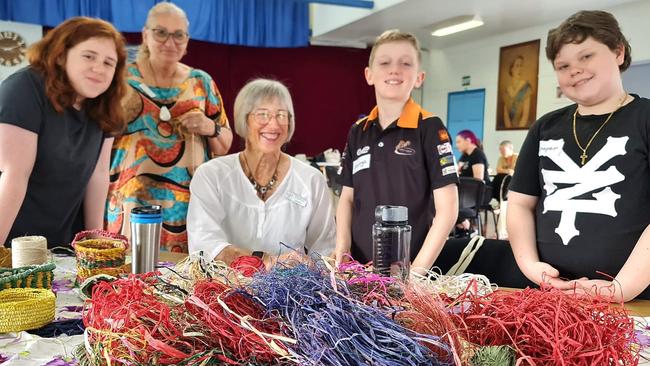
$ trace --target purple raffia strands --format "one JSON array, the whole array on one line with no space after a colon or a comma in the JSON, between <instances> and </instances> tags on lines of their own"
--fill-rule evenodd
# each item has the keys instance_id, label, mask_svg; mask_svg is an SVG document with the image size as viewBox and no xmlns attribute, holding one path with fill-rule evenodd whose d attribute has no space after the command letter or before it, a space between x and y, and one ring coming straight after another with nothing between
<instances>
[{"instance_id":1,"label":"purple raffia strands","mask_svg":"<svg viewBox=\"0 0 650 366\"><path fill-rule=\"evenodd\" d=\"M368 365L395 366L419 366L430 365L450 366L454 364L451 348L438 337L415 333L402 327L382 314L380 310L365 305L353 299L345 282L340 280L333 279L328 272L317 267L302 264L292 268L276 266L269 272L255 275L249 287L251 291L266 307L268 311L277 312L290 324L294 333L290 335L298 341L289 351L300 365L307 366L317 365L330 366ZM423 344L433 345L440 351L437 355Z\"/></svg>"}]
</instances>

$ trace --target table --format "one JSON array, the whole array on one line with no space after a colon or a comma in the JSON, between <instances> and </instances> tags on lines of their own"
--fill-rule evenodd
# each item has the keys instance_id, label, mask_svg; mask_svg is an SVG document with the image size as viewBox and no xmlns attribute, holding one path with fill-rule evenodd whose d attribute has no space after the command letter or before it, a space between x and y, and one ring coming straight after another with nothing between
<instances>
[{"instance_id":1,"label":"table","mask_svg":"<svg viewBox=\"0 0 650 366\"><path fill-rule=\"evenodd\" d=\"M75 365L73 355L74 349L83 342L83 335L71 336L59 336L55 338L43 338L24 332L0 334L0 366L32 366L36 365L57 366L70 366ZM56 313L56 319L80 319L83 303L79 296L79 290L73 286L76 273L76 258L55 255L53 259L57 265L56 273L53 288L57 292ZM650 300L635 300L625 304L638 321L637 328L639 332L650 338ZM168 264L176 263L185 258L188 254L165 252L160 252L159 261ZM650 353L646 351L639 365L650 366Z\"/></svg>"}]
</instances>

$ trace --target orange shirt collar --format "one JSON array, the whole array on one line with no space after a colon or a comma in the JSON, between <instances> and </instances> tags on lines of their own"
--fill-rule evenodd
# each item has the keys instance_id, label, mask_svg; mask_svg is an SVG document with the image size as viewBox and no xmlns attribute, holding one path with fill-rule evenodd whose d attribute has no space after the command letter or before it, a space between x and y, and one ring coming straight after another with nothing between
<instances>
[{"instance_id":1,"label":"orange shirt collar","mask_svg":"<svg viewBox=\"0 0 650 366\"><path fill-rule=\"evenodd\" d=\"M405 105L399 118L397 122L397 126L403 128L417 128L419 121L420 117L420 113L429 115L429 113L425 111L411 98L409 98ZM378 119L378 108L379 107L375 106L368 116L364 125L363 131L365 131L371 121Z\"/></svg>"}]
</instances>

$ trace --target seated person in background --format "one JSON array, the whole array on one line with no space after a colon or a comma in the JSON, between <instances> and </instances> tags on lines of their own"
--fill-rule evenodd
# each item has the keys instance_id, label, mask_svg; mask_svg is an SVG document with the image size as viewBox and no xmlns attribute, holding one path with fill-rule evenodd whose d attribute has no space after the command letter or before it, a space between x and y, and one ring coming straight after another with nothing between
<instances>
[{"instance_id":1,"label":"seated person in background","mask_svg":"<svg viewBox=\"0 0 650 366\"><path fill-rule=\"evenodd\" d=\"M582 11L573 15L548 34L546 55L553 65L560 88L575 104L553 111L543 116L532 125L520 152L519 163L510 187L507 219L510 242L517 264L526 277L538 284L544 282L558 289L601 294L616 302L630 300L638 296L649 299L650 269L648 258L650 246L650 100L624 91L621 75L631 63L630 46L613 15L603 11Z\"/></svg>"},{"instance_id":2,"label":"seated person in background","mask_svg":"<svg viewBox=\"0 0 650 366\"><path fill-rule=\"evenodd\" d=\"M490 183L487 158L482 149L481 142L471 130L461 130L456 137L456 147L462 155L458 162L458 172L460 177L473 177L481 180L489 186Z\"/></svg>"},{"instance_id":3,"label":"seated person in background","mask_svg":"<svg viewBox=\"0 0 650 366\"><path fill-rule=\"evenodd\" d=\"M502 184L506 176L513 176L518 155L514 151L512 142L508 140L504 140L499 145L500 156L498 160L496 170L497 174L492 182L493 190L493 198L500 202L502 198L506 200L506 197L502 197L502 191L505 195L504 189L508 187L502 187Z\"/></svg>"},{"instance_id":4,"label":"seated person in background","mask_svg":"<svg viewBox=\"0 0 650 366\"><path fill-rule=\"evenodd\" d=\"M239 93L234 104L235 132L246 141L244 151L211 160L198 168L190 184L191 193L187 219L189 253L203 251L205 258L221 260L228 264L240 256L255 254L262 257L268 269L277 258L284 260L299 256L305 252L328 256L333 253L335 241L335 227L331 196L324 177L319 171L282 152L281 147L289 141L295 130L295 120L292 101L288 89L281 83L273 80L257 79L246 84Z\"/></svg>"},{"instance_id":5,"label":"seated person in background","mask_svg":"<svg viewBox=\"0 0 650 366\"><path fill-rule=\"evenodd\" d=\"M519 154L514 153L514 150L512 142L508 140L505 140L500 143L499 148L500 156L497 163L497 169L496 167L497 174L502 174L513 175L518 155Z\"/></svg>"},{"instance_id":6,"label":"seated person in background","mask_svg":"<svg viewBox=\"0 0 650 366\"><path fill-rule=\"evenodd\" d=\"M489 187L490 183L487 158L482 149L481 142L471 130L462 130L456 136L456 147L462 155L458 162L458 172L460 177L471 177L483 181L486 185L486 189L484 193L484 199L482 205L487 205L492 197ZM463 237L469 236L471 232L470 228L471 226L469 220L465 219L457 223L456 232L456 237Z\"/></svg>"}]
</instances>

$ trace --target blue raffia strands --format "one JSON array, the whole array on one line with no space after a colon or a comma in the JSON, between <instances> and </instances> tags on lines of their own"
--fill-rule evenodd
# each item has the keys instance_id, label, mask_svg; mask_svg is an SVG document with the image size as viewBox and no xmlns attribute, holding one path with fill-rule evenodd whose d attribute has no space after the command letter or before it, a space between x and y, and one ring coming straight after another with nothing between
<instances>
[{"instance_id":1,"label":"blue raffia strands","mask_svg":"<svg viewBox=\"0 0 650 366\"><path fill-rule=\"evenodd\" d=\"M380 310L366 305L353 299L345 282L331 277L330 272L315 265L309 266L302 264L290 268L277 265L269 272L256 274L248 288L269 310L280 315L291 325L294 333L289 335L298 341L289 350L299 365L308 366L325 365L338 366L361 365L388 366L419 366L430 365L451 366L455 364L450 346L435 336L417 334L402 327L384 315ZM440 350L437 355L426 346Z\"/></svg>"}]
</instances>

